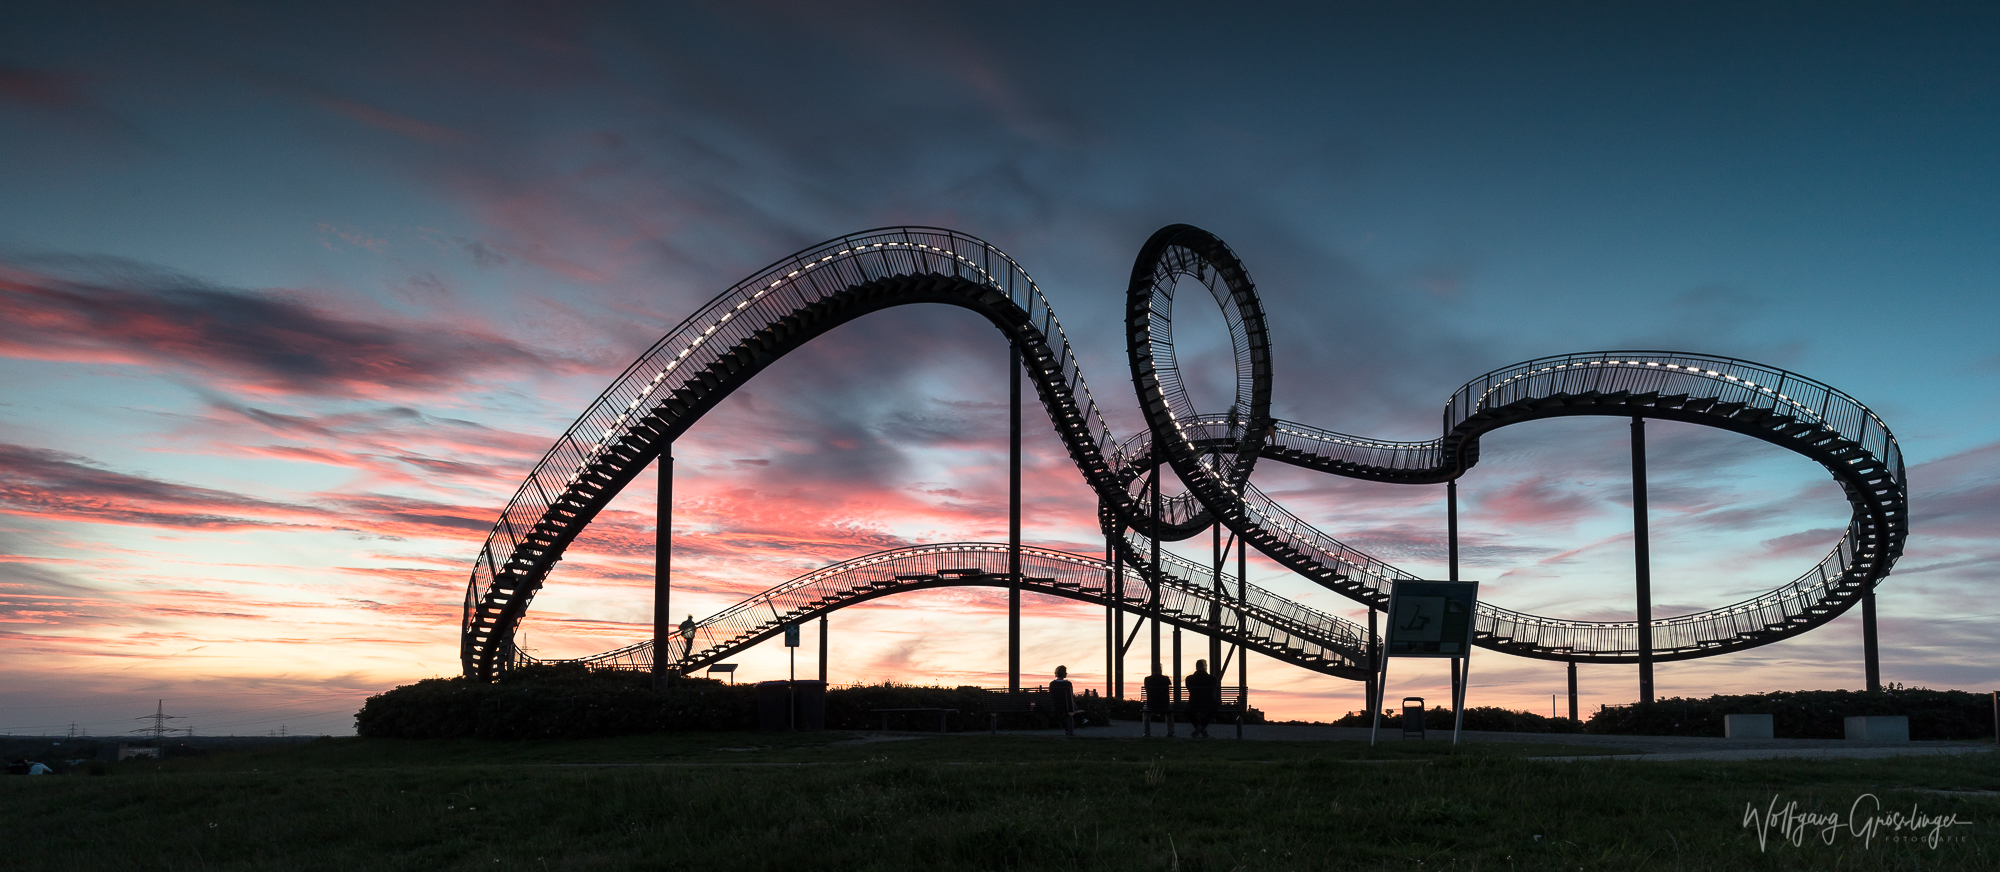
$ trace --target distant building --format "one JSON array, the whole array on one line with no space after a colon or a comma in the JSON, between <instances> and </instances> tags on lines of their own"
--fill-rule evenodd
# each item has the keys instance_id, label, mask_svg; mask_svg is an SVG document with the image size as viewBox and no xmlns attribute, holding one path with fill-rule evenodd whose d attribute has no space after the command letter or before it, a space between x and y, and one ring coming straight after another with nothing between
<instances>
[{"instance_id":1,"label":"distant building","mask_svg":"<svg viewBox=\"0 0 2000 872\"><path fill-rule=\"evenodd\" d=\"M129 758L142 757L157 759L161 756L161 749L157 747L145 747L122 744L118 746L116 759L121 761Z\"/></svg>"}]
</instances>

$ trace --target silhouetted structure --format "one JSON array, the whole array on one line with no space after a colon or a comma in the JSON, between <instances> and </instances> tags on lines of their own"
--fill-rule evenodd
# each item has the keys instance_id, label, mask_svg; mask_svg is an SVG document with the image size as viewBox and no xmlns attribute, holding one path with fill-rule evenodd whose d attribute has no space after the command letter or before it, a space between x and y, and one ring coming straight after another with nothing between
<instances>
[{"instance_id":1,"label":"silhouetted structure","mask_svg":"<svg viewBox=\"0 0 2000 872\"><path fill-rule=\"evenodd\" d=\"M1010 416L1010 541L997 553L981 543L901 549L863 557L792 580L701 622L682 656L655 665L650 642L585 660L684 674L778 633L782 625L897 591L955 584L990 584L1010 590L1010 686L1018 686L1018 589L1033 589L1107 605L1114 674L1122 672L1121 612L1150 620L1152 672L1160 672L1159 627L1169 624L1254 651L1360 681L1369 673L1372 633L1242 583L1231 596L1220 573L1222 546L1209 567L1185 565L1160 551L1160 542L1187 539L1220 524L1245 545L1317 583L1376 609L1385 606L1389 582L1416 578L1320 532L1259 491L1248 479L1260 459L1376 482L1448 485L1452 507L1451 551L1456 568L1455 481L1477 462L1479 437L1502 426L1553 417L1596 414L1634 420L1635 486L1643 487L1642 418L1663 418L1731 430L1786 448L1820 463L1841 483L1853 510L1846 534L1828 555L1802 575L1759 596L1710 611L1638 621L1592 622L1534 616L1480 602L1475 643L1494 650L1555 661L1638 664L1703 657L1752 648L1805 632L1863 603L1868 676L1877 677L1871 593L1900 556L1907 531L1905 477L1899 446L1880 419L1853 398L1815 380L1743 360L1678 352L1610 351L1542 358L1495 370L1460 387L1444 405L1440 438L1398 443L1351 436L1270 417L1271 359L1266 316L1247 272L1223 241L1192 226L1176 225L1159 230L1140 250L1127 292L1127 347L1134 387L1148 430L1121 440L1104 424L1056 319L1039 290L1012 259L979 239L936 228L888 228L840 238L787 257L720 295L648 350L563 435L521 486L487 538L466 591L462 652L465 674L487 678L525 658L511 642L528 603L571 541L616 494L708 410L775 360L842 323L897 305L941 302L987 317L1011 346L1012 379L1027 376L1080 472L1098 496L1110 560L1022 548L1018 542L1018 416ZM1236 356L1237 394L1227 411L1205 415L1193 407L1172 352L1173 295L1195 285L1221 306ZM667 598L669 464L662 464L658 603ZM1164 464L1184 483L1186 493L1163 498L1157 480Z\"/></svg>"}]
</instances>

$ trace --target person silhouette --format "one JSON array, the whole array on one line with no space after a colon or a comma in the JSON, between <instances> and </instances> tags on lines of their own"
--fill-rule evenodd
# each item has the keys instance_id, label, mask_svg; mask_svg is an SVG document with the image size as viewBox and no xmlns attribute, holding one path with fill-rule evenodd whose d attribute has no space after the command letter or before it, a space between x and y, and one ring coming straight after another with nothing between
<instances>
[{"instance_id":1,"label":"person silhouette","mask_svg":"<svg viewBox=\"0 0 2000 872\"><path fill-rule=\"evenodd\" d=\"M1058 665L1055 669L1055 679L1049 683L1049 689L1055 709L1062 717L1066 736L1074 736L1074 727L1075 701L1072 683L1068 680L1066 666Z\"/></svg>"},{"instance_id":2,"label":"person silhouette","mask_svg":"<svg viewBox=\"0 0 2000 872\"><path fill-rule=\"evenodd\" d=\"M1208 728L1219 705L1220 688L1219 677L1206 671L1206 660L1197 660L1194 672L1185 678L1188 695L1189 711L1192 724L1191 737L1209 737Z\"/></svg>"},{"instance_id":3,"label":"person silhouette","mask_svg":"<svg viewBox=\"0 0 2000 872\"><path fill-rule=\"evenodd\" d=\"M1155 715L1163 715L1170 719L1173 701L1172 682L1165 674L1155 671L1142 680L1142 723L1145 735L1150 736Z\"/></svg>"},{"instance_id":4,"label":"person silhouette","mask_svg":"<svg viewBox=\"0 0 2000 872\"><path fill-rule=\"evenodd\" d=\"M684 639L684 650L683 659L691 655L692 646L697 626L690 613L679 626L679 630Z\"/></svg>"}]
</instances>

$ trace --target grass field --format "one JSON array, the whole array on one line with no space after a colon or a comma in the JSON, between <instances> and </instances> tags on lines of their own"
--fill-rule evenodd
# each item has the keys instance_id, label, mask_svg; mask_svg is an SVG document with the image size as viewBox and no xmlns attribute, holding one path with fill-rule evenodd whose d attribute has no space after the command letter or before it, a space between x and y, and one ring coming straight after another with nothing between
<instances>
[{"instance_id":1,"label":"grass field","mask_svg":"<svg viewBox=\"0 0 2000 872\"><path fill-rule=\"evenodd\" d=\"M748 734L679 735L545 743L328 739L297 746L117 764L108 775L0 779L7 869L126 870L1113 869L1203 870L1326 869L2000 869L2000 762L1994 754L1856 761L1768 761L1721 763L1533 762L1523 756L1602 753L1603 749L1542 745L1392 744L1137 740L968 735L867 742L846 734ZM1876 794L1884 806L1973 822L1944 830L1935 849L1921 841L1929 832L1879 832L1868 846L1843 828L1829 846L1814 824L1796 847L1774 831L1762 851L1743 813L1797 800L1799 812L1847 814L1861 794Z\"/></svg>"}]
</instances>

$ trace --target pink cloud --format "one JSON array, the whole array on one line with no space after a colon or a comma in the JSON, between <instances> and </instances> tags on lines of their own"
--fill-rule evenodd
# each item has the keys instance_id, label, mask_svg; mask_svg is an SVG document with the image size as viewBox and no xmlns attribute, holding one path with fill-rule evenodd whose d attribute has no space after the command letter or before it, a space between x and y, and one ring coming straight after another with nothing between
<instances>
[{"instance_id":1,"label":"pink cloud","mask_svg":"<svg viewBox=\"0 0 2000 872\"><path fill-rule=\"evenodd\" d=\"M1532 527L1566 529L1591 515L1599 504L1589 493L1571 483L1543 476L1537 476L1512 483L1501 488L1480 490L1476 510L1483 522L1510 528Z\"/></svg>"},{"instance_id":2,"label":"pink cloud","mask_svg":"<svg viewBox=\"0 0 2000 872\"><path fill-rule=\"evenodd\" d=\"M178 277L157 274L94 280L76 280L39 273L14 265L0 264L0 356L79 363L136 365L212 378L220 385L262 394L408 397L411 392L462 389L468 379L490 374L574 370L573 365L476 327L418 321L386 315L341 314L303 300L299 295L219 289Z\"/></svg>"},{"instance_id":3,"label":"pink cloud","mask_svg":"<svg viewBox=\"0 0 2000 872\"><path fill-rule=\"evenodd\" d=\"M1841 539L1845 532L1845 528L1822 528L1803 531L1765 540L1762 545L1769 556L1806 556L1817 557L1822 555Z\"/></svg>"}]
</instances>

